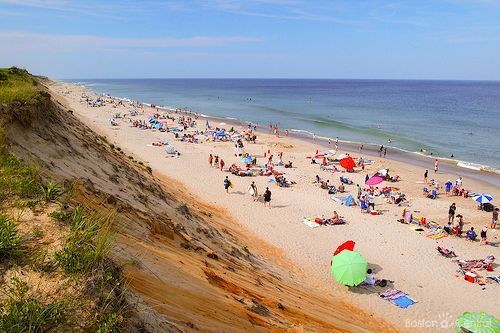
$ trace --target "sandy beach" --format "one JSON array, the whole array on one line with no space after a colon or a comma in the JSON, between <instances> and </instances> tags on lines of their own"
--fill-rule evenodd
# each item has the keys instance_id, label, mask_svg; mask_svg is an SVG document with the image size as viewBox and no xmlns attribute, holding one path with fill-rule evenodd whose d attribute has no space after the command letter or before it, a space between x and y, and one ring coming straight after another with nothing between
<instances>
[{"instance_id":1,"label":"sandy beach","mask_svg":"<svg viewBox=\"0 0 500 333\"><path fill-rule=\"evenodd\" d=\"M477 231L491 222L491 212L478 211L476 202L467 198L445 195L443 188L435 201L422 196L424 170L429 169L429 176L444 184L449 179L454 182L459 176L463 177L463 186L473 192L491 194L496 202L500 196L497 175L482 176L474 171L463 171L445 163L436 175L433 170L433 160L423 158L412 164L397 155L380 158L364 151L363 156L374 161L362 171L357 168L355 173L335 172L320 170L320 164L311 164L307 156L329 147L326 143L292 137L275 137L265 128L258 128L258 139L255 144L245 143L245 151L257 157L259 165L265 163L264 153L278 154L283 151L283 162L292 161L294 168L285 169L287 179L297 183L286 189L269 183L267 177L238 177L226 171L232 163L243 165L235 155L234 144L230 142L203 142L199 144L176 141L172 133L140 129L131 125L130 119L143 120L156 110L146 106L137 116L116 119L118 126L111 126L109 119L116 113L127 114L133 108L127 105L114 107L110 104L100 107L90 107L80 98L85 94L93 98L97 96L83 87L66 83L54 83L51 88L53 92L62 96L80 120L126 153L150 166L156 176L173 178L183 183L190 192L201 200L224 209L240 224L236 228L249 235L256 244L262 243L262 253L287 266L301 283L353 304L373 315L382 318L402 331L451 331L456 318L465 311L485 311L499 318L500 285L491 283L482 285L469 283L457 272L458 264L436 252L436 246L454 250L459 260L483 259L490 255L499 257L498 247L483 245L453 236L446 237L436 240L426 237L428 230L417 232L410 225L397 222L402 216L403 207L376 199L376 209L383 214L374 216L361 212L358 206L346 207L333 200L327 192L313 183L316 175L329 180L332 185L339 186L339 176L349 177L355 185L346 185L346 193L341 196L357 195L356 184L363 185L365 176L373 174L381 169L389 169L392 175L400 175L401 181L393 184L406 194L408 206L416 216L445 225L448 218L448 207L455 202L458 214L464 215L465 231L474 226ZM378 277L394 281L393 287L409 294L417 303L404 310L377 296L383 289L372 287L345 287L336 282L329 273L332 253L339 244L350 239L356 241L356 250L362 253ZM348 222L344 225L334 225L311 228L303 223L304 217L331 217L334 209ZM272 208L264 207L262 202L253 202L246 189L254 180L261 195L268 186L272 192ZM151 145L167 138L181 154L177 157L166 154L163 147ZM209 154L218 155L225 161L224 171L209 166L207 161ZM361 154L351 145L340 143L339 153L347 152L358 158ZM498 242L500 231L489 229L488 237L489 242ZM226 194L222 182L227 175L235 186ZM493 272L479 271L482 277L498 275L499 266ZM197 120L199 130L205 129L205 118ZM213 126L226 126L210 120ZM278 251L263 250L275 247ZM169 119L168 126L176 126Z\"/></svg>"}]
</instances>

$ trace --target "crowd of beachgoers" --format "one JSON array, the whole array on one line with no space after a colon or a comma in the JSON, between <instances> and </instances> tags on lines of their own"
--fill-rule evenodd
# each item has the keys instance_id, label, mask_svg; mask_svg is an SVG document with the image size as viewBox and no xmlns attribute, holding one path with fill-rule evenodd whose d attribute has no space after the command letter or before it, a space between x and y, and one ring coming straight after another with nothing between
<instances>
[{"instance_id":1,"label":"crowd of beachgoers","mask_svg":"<svg viewBox=\"0 0 500 333\"><path fill-rule=\"evenodd\" d=\"M245 125L233 125L203 116L185 109L172 109L114 98L107 95L81 95L79 102L88 107L108 107L117 111L107 120L112 127L124 126L167 134L150 145L163 148L163 155L182 158L182 154L177 148L182 145L215 143L230 146L232 153L231 158L210 152L205 157L209 168L220 170L221 191L230 196L236 184L244 185L249 202L260 202L266 209L273 208L273 203L282 190L291 190L300 183L310 184L332 201L331 215L314 216L315 212L303 218L303 224L314 229L353 223L352 217L341 216L339 207L349 207L366 216L386 215L388 205L399 210L398 217L387 217L410 228L424 237L438 241L450 236L470 243L470 247L479 246L491 246L491 254L481 258L464 259L456 260L457 274L465 281L481 285L495 285L500 283L495 257L498 245L497 237L499 209L492 204L494 198L473 188L460 176L453 180L448 179L443 184L440 180L439 160L434 160L434 171L423 170L416 185L423 198L429 202L454 201L441 215L446 216L446 223L432 215L413 207L413 201L417 199L413 193L409 195L402 183L408 180L399 170L391 168L372 169L378 162L362 156L363 146L356 152L341 151L339 138L328 140L324 149L315 149L308 155L303 157L314 171L308 170L307 177L297 177L297 164L281 146L268 147L257 154L252 147L262 143L261 137L281 139L289 136L288 130L281 129L277 123L265 126L249 123ZM354 288L377 288L379 296L402 308L414 305L417 301L405 292L394 288L394 281L374 275L380 269L369 265L364 275L364 280ZM474 201L478 212L488 212L489 218L480 227L471 225L459 207ZM436 253L447 258L454 258L458 256L455 250L440 245L435 247ZM387 149L381 145L379 156L382 160L386 158ZM464 258L466 254L460 252L460 257Z\"/></svg>"}]
</instances>

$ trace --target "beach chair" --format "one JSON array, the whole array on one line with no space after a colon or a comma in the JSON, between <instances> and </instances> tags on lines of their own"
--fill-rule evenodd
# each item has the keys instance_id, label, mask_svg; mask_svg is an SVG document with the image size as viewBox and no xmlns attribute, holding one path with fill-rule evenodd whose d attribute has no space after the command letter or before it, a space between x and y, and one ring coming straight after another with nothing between
<instances>
[{"instance_id":1,"label":"beach chair","mask_svg":"<svg viewBox=\"0 0 500 333\"><path fill-rule=\"evenodd\" d=\"M457 256L454 251L438 246L436 249L439 253L446 257L451 258L451 257L455 257Z\"/></svg>"}]
</instances>

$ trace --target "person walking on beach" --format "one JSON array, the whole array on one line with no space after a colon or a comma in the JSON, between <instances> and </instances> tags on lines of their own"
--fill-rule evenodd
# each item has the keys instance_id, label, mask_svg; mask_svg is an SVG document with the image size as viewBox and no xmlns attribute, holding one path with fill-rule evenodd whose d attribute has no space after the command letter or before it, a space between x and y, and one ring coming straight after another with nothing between
<instances>
[{"instance_id":1,"label":"person walking on beach","mask_svg":"<svg viewBox=\"0 0 500 333\"><path fill-rule=\"evenodd\" d=\"M438 171L439 162L438 159L436 159L434 165L434 170L436 174Z\"/></svg>"},{"instance_id":2,"label":"person walking on beach","mask_svg":"<svg viewBox=\"0 0 500 333\"><path fill-rule=\"evenodd\" d=\"M213 163L213 156L211 153L208 158L208 162L211 167Z\"/></svg>"},{"instance_id":3,"label":"person walking on beach","mask_svg":"<svg viewBox=\"0 0 500 333\"><path fill-rule=\"evenodd\" d=\"M428 172L428 171L427 169L424 173L424 184L427 184Z\"/></svg>"},{"instance_id":4,"label":"person walking on beach","mask_svg":"<svg viewBox=\"0 0 500 333\"><path fill-rule=\"evenodd\" d=\"M253 201L257 201L258 197L257 187L254 181L253 180L248 189L249 194L252 196L253 200Z\"/></svg>"},{"instance_id":5,"label":"person walking on beach","mask_svg":"<svg viewBox=\"0 0 500 333\"><path fill-rule=\"evenodd\" d=\"M224 187L226 191L226 193L229 193L229 187L233 186L232 185L231 181L229 179L227 175L224 180Z\"/></svg>"},{"instance_id":6,"label":"person walking on beach","mask_svg":"<svg viewBox=\"0 0 500 333\"><path fill-rule=\"evenodd\" d=\"M385 146L384 151L383 157L385 158L387 153L387 146L386 148Z\"/></svg>"},{"instance_id":7,"label":"person walking on beach","mask_svg":"<svg viewBox=\"0 0 500 333\"><path fill-rule=\"evenodd\" d=\"M499 208L497 207L493 210L491 226L491 229L495 230L496 228L497 222L498 224Z\"/></svg>"},{"instance_id":8,"label":"person walking on beach","mask_svg":"<svg viewBox=\"0 0 500 333\"><path fill-rule=\"evenodd\" d=\"M449 216L448 217L448 221L449 223L453 223L455 217L456 207L455 203L451 203L453 204L449 207L449 213L448 211Z\"/></svg>"},{"instance_id":9,"label":"person walking on beach","mask_svg":"<svg viewBox=\"0 0 500 333\"><path fill-rule=\"evenodd\" d=\"M379 151L379 157L382 157L382 154L384 147L385 146L381 145Z\"/></svg>"},{"instance_id":10,"label":"person walking on beach","mask_svg":"<svg viewBox=\"0 0 500 333\"><path fill-rule=\"evenodd\" d=\"M223 171L223 166L224 168L225 163L221 157L220 164L220 170Z\"/></svg>"},{"instance_id":11,"label":"person walking on beach","mask_svg":"<svg viewBox=\"0 0 500 333\"><path fill-rule=\"evenodd\" d=\"M363 152L362 151L364 147L364 146L362 143L359 149L359 152Z\"/></svg>"},{"instance_id":12,"label":"person walking on beach","mask_svg":"<svg viewBox=\"0 0 500 333\"><path fill-rule=\"evenodd\" d=\"M263 196L264 198L264 208L267 205L270 209L271 207L270 203L271 199L271 190L270 192L269 187L266 187L266 191L265 191Z\"/></svg>"}]
</instances>

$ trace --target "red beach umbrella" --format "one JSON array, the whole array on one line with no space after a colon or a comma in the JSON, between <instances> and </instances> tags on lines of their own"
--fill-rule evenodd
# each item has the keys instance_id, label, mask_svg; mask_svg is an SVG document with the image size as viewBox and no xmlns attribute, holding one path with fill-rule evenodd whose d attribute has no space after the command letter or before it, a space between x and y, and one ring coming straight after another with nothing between
<instances>
[{"instance_id":1,"label":"red beach umbrella","mask_svg":"<svg viewBox=\"0 0 500 333\"><path fill-rule=\"evenodd\" d=\"M354 251L355 242L351 240L348 240L339 246L334 253L333 256L335 256L344 250Z\"/></svg>"},{"instance_id":2,"label":"red beach umbrella","mask_svg":"<svg viewBox=\"0 0 500 333\"><path fill-rule=\"evenodd\" d=\"M372 185L377 185L383 182L385 180L381 177L377 176L374 176L370 178L364 183L367 185L374 186Z\"/></svg>"},{"instance_id":3,"label":"red beach umbrella","mask_svg":"<svg viewBox=\"0 0 500 333\"><path fill-rule=\"evenodd\" d=\"M340 165L346 169L346 170L350 170L354 168L355 166L356 165L354 160L350 157L347 157L340 160Z\"/></svg>"}]
</instances>

